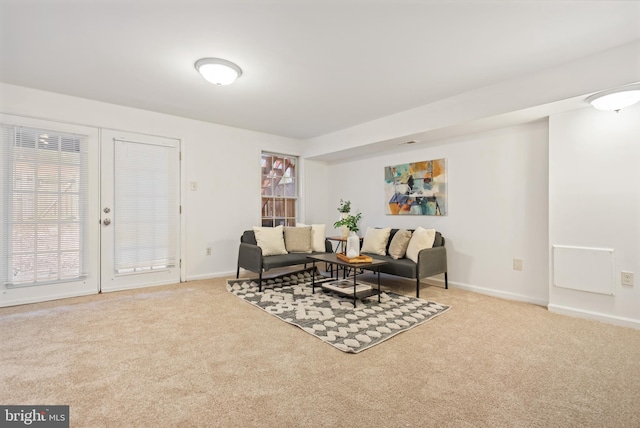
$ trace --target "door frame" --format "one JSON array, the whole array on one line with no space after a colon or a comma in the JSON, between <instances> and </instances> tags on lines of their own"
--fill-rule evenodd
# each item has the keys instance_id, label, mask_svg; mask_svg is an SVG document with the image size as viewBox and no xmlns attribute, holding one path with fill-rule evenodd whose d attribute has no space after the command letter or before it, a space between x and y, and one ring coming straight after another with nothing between
<instances>
[{"instance_id":1,"label":"door frame","mask_svg":"<svg viewBox=\"0 0 640 428\"><path fill-rule=\"evenodd\" d=\"M0 307L10 306L48 301L86 295L98 294L102 292L101 275L101 202L102 196L100 178L102 174L102 135L104 130L113 131L152 137L168 138L178 141L179 158L178 163L178 199L180 208L178 233L179 237L177 261L179 274L178 282L184 282L186 277L186 264L183 260L186 250L186 216L181 214L185 205L183 186L186 181L185 172L182 163L182 152L185 146L184 139L143 133L132 131L120 131L113 129L79 123L70 123L58 120L35 118L11 114L0 113L0 121L10 125L47 129L64 133L76 133L88 136L89 143L88 166L88 224L89 244L87 276L84 280L57 284L47 284L12 288L8 288L0 281ZM148 287L155 285L144 285Z\"/></svg>"}]
</instances>

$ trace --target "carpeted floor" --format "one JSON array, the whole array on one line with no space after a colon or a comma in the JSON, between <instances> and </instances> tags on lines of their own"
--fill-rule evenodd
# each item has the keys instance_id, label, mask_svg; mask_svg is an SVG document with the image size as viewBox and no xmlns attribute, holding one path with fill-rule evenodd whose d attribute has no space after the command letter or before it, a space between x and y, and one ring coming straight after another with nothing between
<instances>
[{"instance_id":1,"label":"carpeted floor","mask_svg":"<svg viewBox=\"0 0 640 428\"><path fill-rule=\"evenodd\" d=\"M345 354L241 301L226 290L226 278L222 278L137 290L120 292L0 309L0 404L69 404L72 427L379 427L640 427L640 331L550 313L544 308L458 290L424 285L420 297L453 306L446 314L358 354ZM385 289L414 296L414 282L384 276Z\"/></svg>"}]
</instances>

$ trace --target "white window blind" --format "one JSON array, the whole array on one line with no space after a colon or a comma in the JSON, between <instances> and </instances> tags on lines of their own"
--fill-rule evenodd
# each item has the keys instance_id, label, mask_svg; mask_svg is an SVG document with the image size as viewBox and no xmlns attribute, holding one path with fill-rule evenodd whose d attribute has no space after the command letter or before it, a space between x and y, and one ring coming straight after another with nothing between
<instances>
[{"instance_id":1,"label":"white window blind","mask_svg":"<svg viewBox=\"0 0 640 428\"><path fill-rule=\"evenodd\" d=\"M0 215L2 255L0 259L0 279L9 287L14 287L80 280L86 276L88 195L87 161L88 137L70 133L0 124L0 199L2 203Z\"/></svg>"},{"instance_id":2,"label":"white window blind","mask_svg":"<svg viewBox=\"0 0 640 428\"><path fill-rule=\"evenodd\" d=\"M178 206L177 195L178 172L175 149L171 147L130 141L115 140L114 217L115 225L114 250L115 270L116 274L147 272L153 270L170 268L176 266L176 250Z\"/></svg>"}]
</instances>

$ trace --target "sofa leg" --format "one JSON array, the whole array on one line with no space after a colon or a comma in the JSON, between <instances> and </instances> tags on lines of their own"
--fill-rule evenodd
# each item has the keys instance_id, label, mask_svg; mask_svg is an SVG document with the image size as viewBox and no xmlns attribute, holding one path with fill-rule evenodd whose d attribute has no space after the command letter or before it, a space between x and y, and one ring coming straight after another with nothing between
<instances>
[{"instance_id":1,"label":"sofa leg","mask_svg":"<svg viewBox=\"0 0 640 428\"><path fill-rule=\"evenodd\" d=\"M445 283L445 289L448 289L448 279L447 272L444 273Z\"/></svg>"},{"instance_id":2,"label":"sofa leg","mask_svg":"<svg viewBox=\"0 0 640 428\"><path fill-rule=\"evenodd\" d=\"M263 291L262 290L262 269L259 274L259 292Z\"/></svg>"},{"instance_id":3,"label":"sofa leg","mask_svg":"<svg viewBox=\"0 0 640 428\"><path fill-rule=\"evenodd\" d=\"M419 298L420 284L420 279L418 278L416 278L416 298Z\"/></svg>"},{"instance_id":4,"label":"sofa leg","mask_svg":"<svg viewBox=\"0 0 640 428\"><path fill-rule=\"evenodd\" d=\"M240 278L239 277L240 265L239 267L239 265L237 266L236 279Z\"/></svg>"}]
</instances>

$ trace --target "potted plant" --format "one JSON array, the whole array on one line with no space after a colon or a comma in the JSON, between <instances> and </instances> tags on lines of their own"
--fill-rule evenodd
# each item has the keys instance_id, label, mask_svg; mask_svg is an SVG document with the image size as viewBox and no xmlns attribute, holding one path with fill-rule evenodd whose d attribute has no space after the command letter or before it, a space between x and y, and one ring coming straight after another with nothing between
<instances>
[{"instance_id":1,"label":"potted plant","mask_svg":"<svg viewBox=\"0 0 640 428\"><path fill-rule=\"evenodd\" d=\"M351 209L351 201L347 200L340 199L340 203L338 208L336 209L340 212L340 216L339 219L342 220L346 218L349 214ZM349 233L349 229L344 225L341 227L342 231L341 233L343 238L347 237ZM340 227L334 225L335 228Z\"/></svg>"},{"instance_id":2,"label":"potted plant","mask_svg":"<svg viewBox=\"0 0 640 428\"><path fill-rule=\"evenodd\" d=\"M342 227L346 227L349 232L358 232L359 230L357 223L359 222L362 216L362 213L357 213L356 215L352 215L348 214L333 224L335 228Z\"/></svg>"},{"instance_id":3,"label":"potted plant","mask_svg":"<svg viewBox=\"0 0 640 428\"><path fill-rule=\"evenodd\" d=\"M338 211L341 213L349 213L351 209L351 203L349 200L345 201L341 199L340 200L340 204L338 208Z\"/></svg>"},{"instance_id":4,"label":"potted plant","mask_svg":"<svg viewBox=\"0 0 640 428\"><path fill-rule=\"evenodd\" d=\"M334 224L334 228L341 227L348 229L348 234L345 253L346 253L347 257L352 258L358 257L360 253L360 239L356 233L359 229L357 224L360 220L362 216L362 212L355 215L347 214Z\"/></svg>"}]
</instances>

